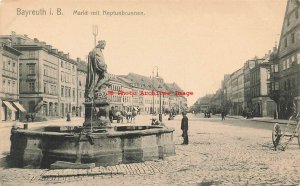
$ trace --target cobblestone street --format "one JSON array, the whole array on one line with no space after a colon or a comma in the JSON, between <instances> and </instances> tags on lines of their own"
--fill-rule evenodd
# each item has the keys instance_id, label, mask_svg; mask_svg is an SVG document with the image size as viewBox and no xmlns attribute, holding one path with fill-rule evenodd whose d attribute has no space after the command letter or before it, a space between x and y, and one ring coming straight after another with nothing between
<instances>
[{"instance_id":1,"label":"cobblestone street","mask_svg":"<svg viewBox=\"0 0 300 186\"><path fill-rule=\"evenodd\" d=\"M189 145L181 145L182 141L180 126L181 116L176 116L174 120L169 121L164 117L165 125L175 128L174 139L176 146L176 156L168 157L163 160L149 161L142 163L124 164L108 167L97 167L93 169L85 170L48 170L26 169L6 168L4 163L1 164L1 174L0 172L1 185L42 185L46 184L65 185L167 185L300 185L300 150L296 139L292 141L286 151L274 151L271 139L271 130L249 128L223 124L219 118L214 118L206 119L189 115ZM140 121L149 121L148 115L147 118L138 118L136 124ZM5 153L5 149L1 149L1 153Z\"/></svg>"}]
</instances>

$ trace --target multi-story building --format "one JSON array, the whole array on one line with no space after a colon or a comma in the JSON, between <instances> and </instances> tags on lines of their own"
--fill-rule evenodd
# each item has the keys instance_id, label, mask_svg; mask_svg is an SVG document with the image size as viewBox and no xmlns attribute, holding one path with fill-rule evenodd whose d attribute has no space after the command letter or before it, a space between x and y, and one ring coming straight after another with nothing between
<instances>
[{"instance_id":1,"label":"multi-story building","mask_svg":"<svg viewBox=\"0 0 300 186\"><path fill-rule=\"evenodd\" d=\"M244 65L244 97L245 103L244 110L247 112L251 111L252 107L252 103L251 98L252 98L251 93L251 87L250 83L251 77L250 70L254 68L255 66L256 61L255 58L254 59L246 61Z\"/></svg>"},{"instance_id":2,"label":"multi-story building","mask_svg":"<svg viewBox=\"0 0 300 186\"><path fill-rule=\"evenodd\" d=\"M300 6L300 0L288 0L287 3L285 15L282 27L280 39L277 53L273 53L271 60L271 73L270 84L271 96L273 100L277 103L277 109L279 118L288 118L292 114L293 110L293 104L294 102L299 110L300 106L300 42L300 20L299 16Z\"/></svg>"},{"instance_id":3,"label":"multi-story building","mask_svg":"<svg viewBox=\"0 0 300 186\"><path fill-rule=\"evenodd\" d=\"M68 54L66 55L61 52L58 52L59 56L58 55L59 61L59 75L60 79L59 81L60 93L59 100L58 100L60 104L60 116L62 117L66 116L67 113L71 113L74 117L76 115L77 99L77 63L73 60L69 58Z\"/></svg>"},{"instance_id":4,"label":"multi-story building","mask_svg":"<svg viewBox=\"0 0 300 186\"><path fill-rule=\"evenodd\" d=\"M174 113L180 113L187 110L187 99L186 97L174 94L170 94L169 97L169 110ZM168 83L166 84L167 88L169 91L174 93L179 92L183 92L183 90L174 82L172 83Z\"/></svg>"},{"instance_id":5,"label":"multi-story building","mask_svg":"<svg viewBox=\"0 0 300 186\"><path fill-rule=\"evenodd\" d=\"M243 114L242 113L244 106L244 77L243 68L238 69L238 70L231 74L231 84L232 94L231 98L232 104L232 114L237 115Z\"/></svg>"},{"instance_id":6,"label":"multi-story building","mask_svg":"<svg viewBox=\"0 0 300 186\"><path fill-rule=\"evenodd\" d=\"M19 57L22 53L11 46L12 40L8 37L2 37L0 40L0 88L1 86L0 95L0 121L9 120L18 120L21 114L21 112L25 112L25 110L19 101Z\"/></svg>"},{"instance_id":7,"label":"multi-story building","mask_svg":"<svg viewBox=\"0 0 300 186\"><path fill-rule=\"evenodd\" d=\"M48 117L64 117L69 112L75 115L76 113L77 99L77 62L69 58L69 55L55 49L51 45L47 45L45 42L41 42L37 39L31 39L25 35L18 35L13 32L8 36L1 36L1 38L9 37L12 41L12 47L22 52L19 61L19 68L20 100L26 109L28 113L35 113L36 117L40 119L44 119Z\"/></svg>"},{"instance_id":8,"label":"multi-story building","mask_svg":"<svg viewBox=\"0 0 300 186\"><path fill-rule=\"evenodd\" d=\"M271 100L268 94L268 82L270 74L269 69L269 63L270 53L261 59L255 59L255 65L254 67L250 69L250 95L248 95L247 99L251 99L250 105L249 106L254 116L264 117L267 116L273 116L274 114L275 108L275 104L273 100Z\"/></svg>"},{"instance_id":9,"label":"multi-story building","mask_svg":"<svg viewBox=\"0 0 300 186\"><path fill-rule=\"evenodd\" d=\"M86 81L87 69L87 63L79 58L77 58L77 110L76 115L80 117L83 117L85 113L85 107L83 103L85 102L85 97L84 97Z\"/></svg>"},{"instance_id":10,"label":"multi-story building","mask_svg":"<svg viewBox=\"0 0 300 186\"><path fill-rule=\"evenodd\" d=\"M121 110L123 109L122 100L122 95L118 92L122 90L122 81L119 80L116 75L112 74L109 74L108 77L109 77L109 81L108 82L112 85L107 89L114 92L114 94L108 96L108 99L110 103L110 107L112 107L116 110Z\"/></svg>"},{"instance_id":11,"label":"multi-story building","mask_svg":"<svg viewBox=\"0 0 300 186\"><path fill-rule=\"evenodd\" d=\"M148 77L132 73L128 73L130 74L121 77L128 79L128 81L131 81L133 86L137 87L135 90L139 91L135 101L133 96L133 105L137 105L142 113L159 113L161 108L161 113L168 112L172 110L178 113L182 111L187 109L187 101L186 97L182 96L175 95L175 91L182 91L178 85L174 83L172 84L168 84L164 83L163 79L157 75L156 77ZM150 94L150 95L143 94L143 92L153 92L151 91L158 92L172 92L172 94L166 95L168 94L154 95ZM172 102L172 105L169 103Z\"/></svg>"}]
</instances>

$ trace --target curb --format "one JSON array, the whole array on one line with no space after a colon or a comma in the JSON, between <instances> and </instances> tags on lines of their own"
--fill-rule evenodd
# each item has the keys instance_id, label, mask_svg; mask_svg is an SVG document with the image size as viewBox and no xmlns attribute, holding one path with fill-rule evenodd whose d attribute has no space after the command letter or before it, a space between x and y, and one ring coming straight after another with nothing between
<instances>
[{"instance_id":1,"label":"curb","mask_svg":"<svg viewBox=\"0 0 300 186\"><path fill-rule=\"evenodd\" d=\"M285 120L274 121L276 120L267 120L253 119L248 119L246 120L252 121L263 122L268 123L272 123L287 124L288 122L288 120L284 121ZM242 117L228 116L227 115L228 118L239 119L245 119Z\"/></svg>"}]
</instances>

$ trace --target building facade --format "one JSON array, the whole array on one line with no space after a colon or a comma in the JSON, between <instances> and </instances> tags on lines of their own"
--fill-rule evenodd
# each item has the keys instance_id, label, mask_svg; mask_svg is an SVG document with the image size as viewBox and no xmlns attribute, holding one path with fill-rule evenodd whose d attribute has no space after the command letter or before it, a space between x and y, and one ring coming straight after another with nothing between
<instances>
[{"instance_id":1,"label":"building facade","mask_svg":"<svg viewBox=\"0 0 300 186\"><path fill-rule=\"evenodd\" d=\"M22 113L26 111L23 107L19 100L19 57L21 54L21 52L12 47L11 48L12 40L8 37L4 38L0 38L0 87L2 87L0 91L0 121L9 121L18 120Z\"/></svg>"},{"instance_id":2,"label":"building facade","mask_svg":"<svg viewBox=\"0 0 300 186\"><path fill-rule=\"evenodd\" d=\"M250 71L250 95L251 101L249 106L254 116L259 117L267 117L265 116L273 117L276 107L275 108L275 103L269 96L268 85L268 81L270 77L269 66L269 62L270 54L269 54L264 57L264 58L255 60L255 65Z\"/></svg>"},{"instance_id":3,"label":"building facade","mask_svg":"<svg viewBox=\"0 0 300 186\"><path fill-rule=\"evenodd\" d=\"M283 118L287 119L293 112L294 108L294 104L299 111L300 105L300 50L300 20L299 16L300 6L300 0L288 0L287 3L285 15L282 27L280 39L278 48L277 52L272 54L271 61L270 89L272 98L277 104L277 110L279 118Z\"/></svg>"}]
</instances>

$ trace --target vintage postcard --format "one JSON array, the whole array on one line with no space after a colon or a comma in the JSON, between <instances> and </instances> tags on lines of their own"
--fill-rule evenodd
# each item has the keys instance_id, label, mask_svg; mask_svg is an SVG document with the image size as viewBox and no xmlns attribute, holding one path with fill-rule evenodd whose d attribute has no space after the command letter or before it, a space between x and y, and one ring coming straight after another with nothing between
<instances>
[{"instance_id":1,"label":"vintage postcard","mask_svg":"<svg viewBox=\"0 0 300 186\"><path fill-rule=\"evenodd\" d=\"M300 185L300 121L299 117L300 99L300 17L300 0L174 0L122 0L0 0L0 185L197 185Z\"/></svg>"}]
</instances>

